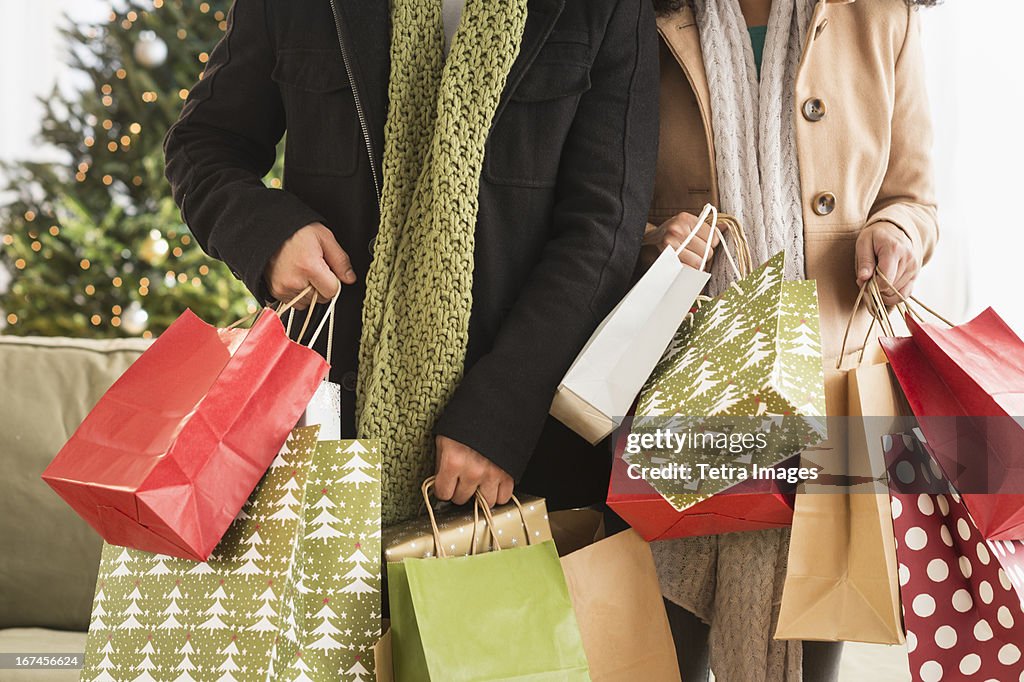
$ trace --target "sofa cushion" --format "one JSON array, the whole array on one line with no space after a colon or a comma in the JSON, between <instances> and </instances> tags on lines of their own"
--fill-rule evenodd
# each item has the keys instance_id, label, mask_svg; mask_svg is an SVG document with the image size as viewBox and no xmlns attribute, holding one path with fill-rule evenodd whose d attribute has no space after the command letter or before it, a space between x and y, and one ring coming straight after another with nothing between
<instances>
[{"instance_id":1,"label":"sofa cushion","mask_svg":"<svg viewBox=\"0 0 1024 682\"><path fill-rule=\"evenodd\" d=\"M11 629L0 629L0 653L35 654L75 654L79 656L79 661L84 663L84 653L86 645L86 634L81 632L70 632L33 628L15 628ZM78 682L81 671L80 667L75 669L34 669L16 670L8 669L0 671L0 678L5 682Z\"/></svg>"},{"instance_id":2,"label":"sofa cushion","mask_svg":"<svg viewBox=\"0 0 1024 682\"><path fill-rule=\"evenodd\" d=\"M41 473L103 393L150 343L139 339L102 341L0 336L0 462L4 466L0 478L0 572L0 627L42 627L69 630L87 629L102 540L40 478Z\"/></svg>"}]
</instances>

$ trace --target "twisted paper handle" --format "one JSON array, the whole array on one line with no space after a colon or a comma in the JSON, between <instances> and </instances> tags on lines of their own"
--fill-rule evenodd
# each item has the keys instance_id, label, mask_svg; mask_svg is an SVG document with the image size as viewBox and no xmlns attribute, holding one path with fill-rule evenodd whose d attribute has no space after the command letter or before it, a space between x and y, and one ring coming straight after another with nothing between
<instances>
[{"instance_id":1,"label":"twisted paper handle","mask_svg":"<svg viewBox=\"0 0 1024 682\"><path fill-rule=\"evenodd\" d=\"M335 310L337 301L340 296L342 287L339 280L338 285L338 291L330 301L328 310L315 330L311 339L306 345L311 348L317 340L324 326L329 320L328 331L328 342L326 356L327 364L331 363L335 322ZM311 292L313 292L313 288L311 284L305 288L289 302L279 304L276 313L280 318L286 311L290 314L286 323L286 334L290 339L294 316L294 306ZM318 302L318 296L314 291L312 303L309 307L303 324L295 343L301 343L311 321L314 309ZM248 322L254 321L263 310L259 309L228 325L226 329L234 329Z\"/></svg>"},{"instance_id":2,"label":"twisted paper handle","mask_svg":"<svg viewBox=\"0 0 1024 682\"><path fill-rule=\"evenodd\" d=\"M876 267L874 275L862 284L847 322L840 351L837 360L836 369L841 369L854 319L863 304L872 318L866 333L858 358L858 365L862 362L867 344L876 323L887 337L897 336L881 292L880 280L901 300L895 306L904 316L911 315L924 322L923 317L911 304L918 306L951 328L954 324L913 296L907 297L900 293L888 278Z\"/></svg>"},{"instance_id":3,"label":"twisted paper handle","mask_svg":"<svg viewBox=\"0 0 1024 682\"><path fill-rule=\"evenodd\" d=\"M901 300L897 307L904 315L910 314L917 318L919 321L924 322L923 316L910 304L915 304L934 317L945 324L950 327L954 327L954 324L934 310L923 303L914 296L905 297L892 283L883 273L876 268L875 276L881 279L895 294Z\"/></svg>"},{"instance_id":4,"label":"twisted paper handle","mask_svg":"<svg viewBox=\"0 0 1024 682\"><path fill-rule=\"evenodd\" d=\"M493 551L501 551L499 538L489 506L478 489L475 494L473 534L471 538L471 554L475 556L477 545L476 536L480 513L483 513L485 525L491 537ZM440 558L446 558L447 554L441 541L439 529L434 511L430 502L430 492L434 487L436 480L436 476L431 476L426 479L421 486L421 491L431 525L434 541L436 555ZM526 519L525 512L519 500L513 494L512 499L520 513L521 519L527 538L527 543L532 545L532 536Z\"/></svg>"},{"instance_id":5,"label":"twisted paper handle","mask_svg":"<svg viewBox=\"0 0 1024 682\"><path fill-rule=\"evenodd\" d=\"M723 213L719 214L715 208L708 204L698 219L698 227L704 223L710 211L715 219L711 229L719 235L720 245L727 258L736 278L729 286L738 287L737 282L750 274L753 270L753 261L745 231L739 221L732 215ZM700 294L695 301L695 309L687 314L683 321L692 325L695 312L699 311L705 303L711 302L714 298ZM730 249L725 235L717 226L719 222L728 226L728 233L732 236L736 252L735 257ZM681 251L698 230L695 229L676 253ZM712 243L709 237L708 246ZM706 261L702 262L702 270Z\"/></svg>"}]
</instances>

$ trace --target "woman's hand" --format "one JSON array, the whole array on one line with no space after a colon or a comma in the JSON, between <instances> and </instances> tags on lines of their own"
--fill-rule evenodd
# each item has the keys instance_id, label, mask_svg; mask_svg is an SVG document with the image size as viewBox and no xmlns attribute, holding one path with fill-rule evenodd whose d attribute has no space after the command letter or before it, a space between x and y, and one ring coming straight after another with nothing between
<instances>
[{"instance_id":1,"label":"woman's hand","mask_svg":"<svg viewBox=\"0 0 1024 682\"><path fill-rule=\"evenodd\" d=\"M856 246L856 270L857 282L859 286L871 278L876 269L893 285L894 289L881 282L881 291L884 303L891 306L910 296L921 268L921 258L917 253L911 240L904 231L891 223L879 222L866 227L859 235Z\"/></svg>"},{"instance_id":2,"label":"woman's hand","mask_svg":"<svg viewBox=\"0 0 1024 682\"><path fill-rule=\"evenodd\" d=\"M700 269L711 230L711 224L706 221L698 228L698 217L689 213L680 213L645 234L640 256L641 264L645 270L655 261L666 248L677 250L696 229L697 233L680 254L680 261L686 265L695 269ZM711 249L706 263L710 264L714 254L714 249L720 242L717 231L712 237ZM720 225L718 230L725 230L725 226Z\"/></svg>"}]
</instances>

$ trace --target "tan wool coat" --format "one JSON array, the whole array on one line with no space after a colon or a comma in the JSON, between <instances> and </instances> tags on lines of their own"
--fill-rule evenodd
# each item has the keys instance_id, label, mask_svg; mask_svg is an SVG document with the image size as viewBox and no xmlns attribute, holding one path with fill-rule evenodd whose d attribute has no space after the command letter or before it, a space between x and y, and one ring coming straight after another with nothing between
<instances>
[{"instance_id":1,"label":"tan wool coat","mask_svg":"<svg viewBox=\"0 0 1024 682\"><path fill-rule=\"evenodd\" d=\"M803 208L807 278L818 281L825 357L835 357L857 293L855 277L855 242L862 228L878 222L892 222L909 236L923 261L931 255L938 233L930 153L932 139L918 14L902 0L823 0L816 6L797 78L795 123ZM661 42L661 137L655 189L649 220L654 226L681 212L697 214L704 203L718 204L711 111L714 104L705 73L694 11L688 7L658 19ZM848 350L860 347L869 318L861 313L850 339L856 340Z\"/></svg>"}]
</instances>

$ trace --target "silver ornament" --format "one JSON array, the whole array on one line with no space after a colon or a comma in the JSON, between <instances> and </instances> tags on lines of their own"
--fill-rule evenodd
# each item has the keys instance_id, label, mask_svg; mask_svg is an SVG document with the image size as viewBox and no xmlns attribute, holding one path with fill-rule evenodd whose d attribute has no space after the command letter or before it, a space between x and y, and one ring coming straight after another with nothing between
<instances>
[{"instance_id":1,"label":"silver ornament","mask_svg":"<svg viewBox=\"0 0 1024 682\"><path fill-rule=\"evenodd\" d=\"M138 40L133 49L133 54L137 62L147 68L155 68L164 64L168 55L168 45L153 31L147 30L140 33Z\"/></svg>"},{"instance_id":2,"label":"silver ornament","mask_svg":"<svg viewBox=\"0 0 1024 682\"><path fill-rule=\"evenodd\" d=\"M134 301L125 309L121 317L122 323L122 328L130 334L135 335L140 335L147 329L149 316L138 301Z\"/></svg>"}]
</instances>

